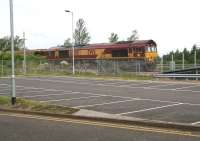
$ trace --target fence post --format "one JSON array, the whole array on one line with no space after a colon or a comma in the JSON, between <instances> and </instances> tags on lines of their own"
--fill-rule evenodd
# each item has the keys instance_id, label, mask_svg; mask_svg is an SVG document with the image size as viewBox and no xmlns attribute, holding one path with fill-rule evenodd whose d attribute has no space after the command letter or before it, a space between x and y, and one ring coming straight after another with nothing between
<instances>
[{"instance_id":1,"label":"fence post","mask_svg":"<svg viewBox=\"0 0 200 141\"><path fill-rule=\"evenodd\" d=\"M116 61L116 75L120 74L119 73L119 63L117 59Z\"/></svg>"},{"instance_id":2,"label":"fence post","mask_svg":"<svg viewBox=\"0 0 200 141\"><path fill-rule=\"evenodd\" d=\"M81 74L81 66L82 68L81 64L81 60L79 60L79 62L78 73Z\"/></svg>"},{"instance_id":3,"label":"fence post","mask_svg":"<svg viewBox=\"0 0 200 141\"><path fill-rule=\"evenodd\" d=\"M114 60L112 61L113 65L113 73L115 76L115 61Z\"/></svg>"},{"instance_id":4,"label":"fence post","mask_svg":"<svg viewBox=\"0 0 200 141\"><path fill-rule=\"evenodd\" d=\"M194 66L195 68L197 64L196 53L196 49L195 47L194 56Z\"/></svg>"},{"instance_id":5,"label":"fence post","mask_svg":"<svg viewBox=\"0 0 200 141\"><path fill-rule=\"evenodd\" d=\"M163 56L162 56L160 65L161 73L163 73Z\"/></svg>"},{"instance_id":6,"label":"fence post","mask_svg":"<svg viewBox=\"0 0 200 141\"><path fill-rule=\"evenodd\" d=\"M98 65L98 60L96 60L96 75L100 74L99 73L99 65L98 67L99 63Z\"/></svg>"},{"instance_id":7,"label":"fence post","mask_svg":"<svg viewBox=\"0 0 200 141\"><path fill-rule=\"evenodd\" d=\"M1 72L1 73L3 77L3 70L4 72L3 64L4 66L3 62L4 63L2 58L2 62L1 67L2 65Z\"/></svg>"},{"instance_id":8,"label":"fence post","mask_svg":"<svg viewBox=\"0 0 200 141\"><path fill-rule=\"evenodd\" d=\"M40 60L39 65L40 73L42 69L41 63L41 60Z\"/></svg>"},{"instance_id":9,"label":"fence post","mask_svg":"<svg viewBox=\"0 0 200 141\"><path fill-rule=\"evenodd\" d=\"M136 62L135 66L136 64L136 76L138 73L138 62Z\"/></svg>"},{"instance_id":10,"label":"fence post","mask_svg":"<svg viewBox=\"0 0 200 141\"><path fill-rule=\"evenodd\" d=\"M141 71L141 65L139 61L139 75Z\"/></svg>"}]
</instances>

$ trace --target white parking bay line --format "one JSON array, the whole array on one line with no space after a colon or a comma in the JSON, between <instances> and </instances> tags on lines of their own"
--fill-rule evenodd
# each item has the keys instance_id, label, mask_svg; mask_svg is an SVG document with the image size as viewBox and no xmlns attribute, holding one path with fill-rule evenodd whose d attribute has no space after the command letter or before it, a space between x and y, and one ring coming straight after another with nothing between
<instances>
[{"instance_id":1,"label":"white parking bay line","mask_svg":"<svg viewBox=\"0 0 200 141\"><path fill-rule=\"evenodd\" d=\"M21 90L17 90L18 92L21 91L20 93L24 94L25 93L41 93L43 91L39 90L41 91L35 91L27 90L25 91Z\"/></svg>"},{"instance_id":2,"label":"white parking bay line","mask_svg":"<svg viewBox=\"0 0 200 141\"><path fill-rule=\"evenodd\" d=\"M188 86L176 88L178 90L190 88L196 87L200 87L200 85L191 85L193 86Z\"/></svg>"},{"instance_id":3,"label":"white parking bay line","mask_svg":"<svg viewBox=\"0 0 200 141\"><path fill-rule=\"evenodd\" d=\"M141 110L128 112L116 114L117 115L124 115L136 113L148 111L159 109L170 107L176 106L184 104L185 103L177 103L179 104L174 104L168 105L157 107L152 108L144 109Z\"/></svg>"},{"instance_id":4,"label":"white parking bay line","mask_svg":"<svg viewBox=\"0 0 200 141\"><path fill-rule=\"evenodd\" d=\"M0 95L10 95L11 92L0 92Z\"/></svg>"},{"instance_id":5,"label":"white parking bay line","mask_svg":"<svg viewBox=\"0 0 200 141\"><path fill-rule=\"evenodd\" d=\"M90 105L85 105L73 107L74 108L78 108L91 107L97 106L106 105L113 104L126 102L139 100L136 98L134 99L129 100L117 101L105 103L96 104Z\"/></svg>"},{"instance_id":6,"label":"white parking bay line","mask_svg":"<svg viewBox=\"0 0 200 141\"><path fill-rule=\"evenodd\" d=\"M153 88L162 87L174 85L175 84L158 84L157 86L157 84L154 86L148 86L148 88Z\"/></svg>"},{"instance_id":7,"label":"white parking bay line","mask_svg":"<svg viewBox=\"0 0 200 141\"><path fill-rule=\"evenodd\" d=\"M145 89L151 89L165 91L171 90L172 91L189 91L187 90L171 89L154 88L148 87L138 86L140 87L132 87L129 85L115 86L117 85L108 85L100 83L100 84L80 82L66 81L55 80L45 79L46 80L41 79L29 78L30 79L25 78L21 78L19 79L30 80L34 81L35 80L43 82L48 82L57 83L72 84L84 85L99 86L115 87L118 88L130 88L134 89L132 88L136 89L134 88ZM196 94L196 92L200 92L200 91L194 91L188 90L191 92L195 92ZM149 83L155 83L152 81L153 82L149 81L151 82L146 82ZM145 81L144 83L146 83Z\"/></svg>"},{"instance_id":8,"label":"white parking bay line","mask_svg":"<svg viewBox=\"0 0 200 141\"><path fill-rule=\"evenodd\" d=\"M23 98L31 98L42 97L55 96L68 95L78 94L80 92L72 92L70 93L57 94L53 94L39 95L27 96L23 96Z\"/></svg>"},{"instance_id":9,"label":"white parking bay line","mask_svg":"<svg viewBox=\"0 0 200 141\"><path fill-rule=\"evenodd\" d=\"M198 122L191 123L191 125L195 125L200 124L200 121L196 121Z\"/></svg>"},{"instance_id":10,"label":"white parking bay line","mask_svg":"<svg viewBox=\"0 0 200 141\"><path fill-rule=\"evenodd\" d=\"M4 89L0 89L0 91L8 91L12 89L6 89L2 88Z\"/></svg>"},{"instance_id":11,"label":"white parking bay line","mask_svg":"<svg viewBox=\"0 0 200 141\"><path fill-rule=\"evenodd\" d=\"M75 100L86 99L93 98L104 97L108 95L102 95L100 96L96 96L82 97L77 98L65 99L59 99L53 100L39 101L42 102L52 102L65 101Z\"/></svg>"},{"instance_id":12,"label":"white parking bay line","mask_svg":"<svg viewBox=\"0 0 200 141\"><path fill-rule=\"evenodd\" d=\"M20 86L19 85L16 87L23 87L23 88L28 90L31 89L39 90L46 91L53 91L66 92L70 92L72 91L64 90L55 89L45 88L40 88L34 87Z\"/></svg>"},{"instance_id":13,"label":"white parking bay line","mask_svg":"<svg viewBox=\"0 0 200 141\"><path fill-rule=\"evenodd\" d=\"M10 85L8 84L0 84L1 85Z\"/></svg>"}]
</instances>

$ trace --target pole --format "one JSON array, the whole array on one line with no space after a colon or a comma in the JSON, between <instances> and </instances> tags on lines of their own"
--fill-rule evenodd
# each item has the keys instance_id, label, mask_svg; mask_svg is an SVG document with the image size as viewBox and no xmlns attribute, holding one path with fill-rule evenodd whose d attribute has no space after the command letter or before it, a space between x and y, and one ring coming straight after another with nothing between
<instances>
[{"instance_id":1,"label":"pole","mask_svg":"<svg viewBox=\"0 0 200 141\"><path fill-rule=\"evenodd\" d=\"M160 65L161 69L161 73L163 73L163 55L161 58L161 67Z\"/></svg>"},{"instance_id":2,"label":"pole","mask_svg":"<svg viewBox=\"0 0 200 141\"><path fill-rule=\"evenodd\" d=\"M184 59L185 61L184 56L184 51L182 54L182 69L184 69L185 65L184 67L185 64Z\"/></svg>"},{"instance_id":3,"label":"pole","mask_svg":"<svg viewBox=\"0 0 200 141\"><path fill-rule=\"evenodd\" d=\"M25 40L26 40L25 37L25 32L23 32L23 47L24 51L23 49L24 53L23 51L24 55L23 53L24 57L23 64L23 71L25 76L26 74L26 53Z\"/></svg>"},{"instance_id":4,"label":"pole","mask_svg":"<svg viewBox=\"0 0 200 141\"><path fill-rule=\"evenodd\" d=\"M74 24L73 19L74 21L74 16L73 12L71 12L72 16L72 43L73 57L73 76L75 73L75 69L74 58L75 60L74 55L74 40L73 36L74 32L73 34L74 30Z\"/></svg>"},{"instance_id":5,"label":"pole","mask_svg":"<svg viewBox=\"0 0 200 141\"><path fill-rule=\"evenodd\" d=\"M5 71L3 69L3 64L4 66L3 61L3 53L2 56L2 60L1 67L2 65L1 70L2 78L4 73L3 71Z\"/></svg>"},{"instance_id":6,"label":"pole","mask_svg":"<svg viewBox=\"0 0 200 141\"><path fill-rule=\"evenodd\" d=\"M3 49L2 47L1 54L2 58L1 58L2 60L1 67L2 65L1 70L2 78L4 73L3 70L4 72L3 68L4 70L3 65L4 65L3 60ZM5 43L5 47L6 49L6 45Z\"/></svg>"},{"instance_id":7,"label":"pole","mask_svg":"<svg viewBox=\"0 0 200 141\"><path fill-rule=\"evenodd\" d=\"M12 66L12 74L11 78L12 82L12 96L11 101L12 105L15 105L16 101L16 97L15 84L15 64L14 60L15 62L14 55L14 28L13 13L13 0L8 1L10 2L10 24L11 40L11 50Z\"/></svg>"},{"instance_id":8,"label":"pole","mask_svg":"<svg viewBox=\"0 0 200 141\"><path fill-rule=\"evenodd\" d=\"M196 67L196 62L197 64L196 59L196 49L195 47L194 58L194 67Z\"/></svg>"},{"instance_id":9,"label":"pole","mask_svg":"<svg viewBox=\"0 0 200 141\"><path fill-rule=\"evenodd\" d=\"M173 71L175 69L174 66L174 58L173 53L171 57L173 57L170 59L172 59L171 63L172 61L171 65L173 66L171 66Z\"/></svg>"}]
</instances>

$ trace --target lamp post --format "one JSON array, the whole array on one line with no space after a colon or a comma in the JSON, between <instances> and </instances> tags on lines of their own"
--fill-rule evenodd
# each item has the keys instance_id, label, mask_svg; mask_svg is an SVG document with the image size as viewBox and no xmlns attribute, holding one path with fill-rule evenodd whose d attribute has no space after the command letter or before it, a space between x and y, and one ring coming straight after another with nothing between
<instances>
[{"instance_id":1,"label":"lamp post","mask_svg":"<svg viewBox=\"0 0 200 141\"><path fill-rule=\"evenodd\" d=\"M195 47L194 56L194 66L195 68L197 64L196 59L196 49Z\"/></svg>"},{"instance_id":2,"label":"lamp post","mask_svg":"<svg viewBox=\"0 0 200 141\"><path fill-rule=\"evenodd\" d=\"M12 83L12 94L11 101L12 105L15 105L16 101L16 97L15 82L15 64L14 60L15 62L14 55L14 28L13 13L13 0L11 0L9 1L10 7L10 24L11 40L11 50L12 66L12 73L11 77Z\"/></svg>"},{"instance_id":3,"label":"lamp post","mask_svg":"<svg viewBox=\"0 0 200 141\"><path fill-rule=\"evenodd\" d=\"M73 71L73 76L75 74L75 70L74 59L74 41L73 37L74 27L73 23L74 24L73 22L74 16L73 12L69 10L65 10L65 12L73 14L72 15L72 57L73 55L72 59Z\"/></svg>"},{"instance_id":4,"label":"lamp post","mask_svg":"<svg viewBox=\"0 0 200 141\"><path fill-rule=\"evenodd\" d=\"M174 54L172 52L171 59L171 70L174 71L175 69Z\"/></svg>"},{"instance_id":5,"label":"lamp post","mask_svg":"<svg viewBox=\"0 0 200 141\"><path fill-rule=\"evenodd\" d=\"M24 57L23 64L23 71L25 76L26 74L26 46L25 48L26 44L25 46L25 39L26 41L25 36L25 32L23 32L23 53Z\"/></svg>"},{"instance_id":6,"label":"lamp post","mask_svg":"<svg viewBox=\"0 0 200 141\"><path fill-rule=\"evenodd\" d=\"M185 67L185 61L184 63L185 60L185 56L183 51L182 56L182 69L186 68Z\"/></svg>"},{"instance_id":7,"label":"lamp post","mask_svg":"<svg viewBox=\"0 0 200 141\"><path fill-rule=\"evenodd\" d=\"M161 68L160 66L161 70L161 73L163 73L163 55L161 58Z\"/></svg>"}]
</instances>

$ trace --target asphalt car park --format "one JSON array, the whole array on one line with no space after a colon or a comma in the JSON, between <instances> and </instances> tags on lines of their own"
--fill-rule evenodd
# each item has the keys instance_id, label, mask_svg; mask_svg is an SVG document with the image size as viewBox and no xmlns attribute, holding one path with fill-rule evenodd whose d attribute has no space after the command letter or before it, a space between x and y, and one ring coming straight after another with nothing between
<instances>
[{"instance_id":1,"label":"asphalt car park","mask_svg":"<svg viewBox=\"0 0 200 141\"><path fill-rule=\"evenodd\" d=\"M180 81L139 81L135 80L131 81L119 80L102 80L85 78L63 77L21 77L16 79L16 92L18 97L22 97L27 99L36 100L41 102L54 104L73 107L82 109L86 109L100 112L125 116L154 120L192 124L195 125L200 125L200 82ZM10 86L10 80L5 78L0 80L0 95L9 95L11 87Z\"/></svg>"}]
</instances>

